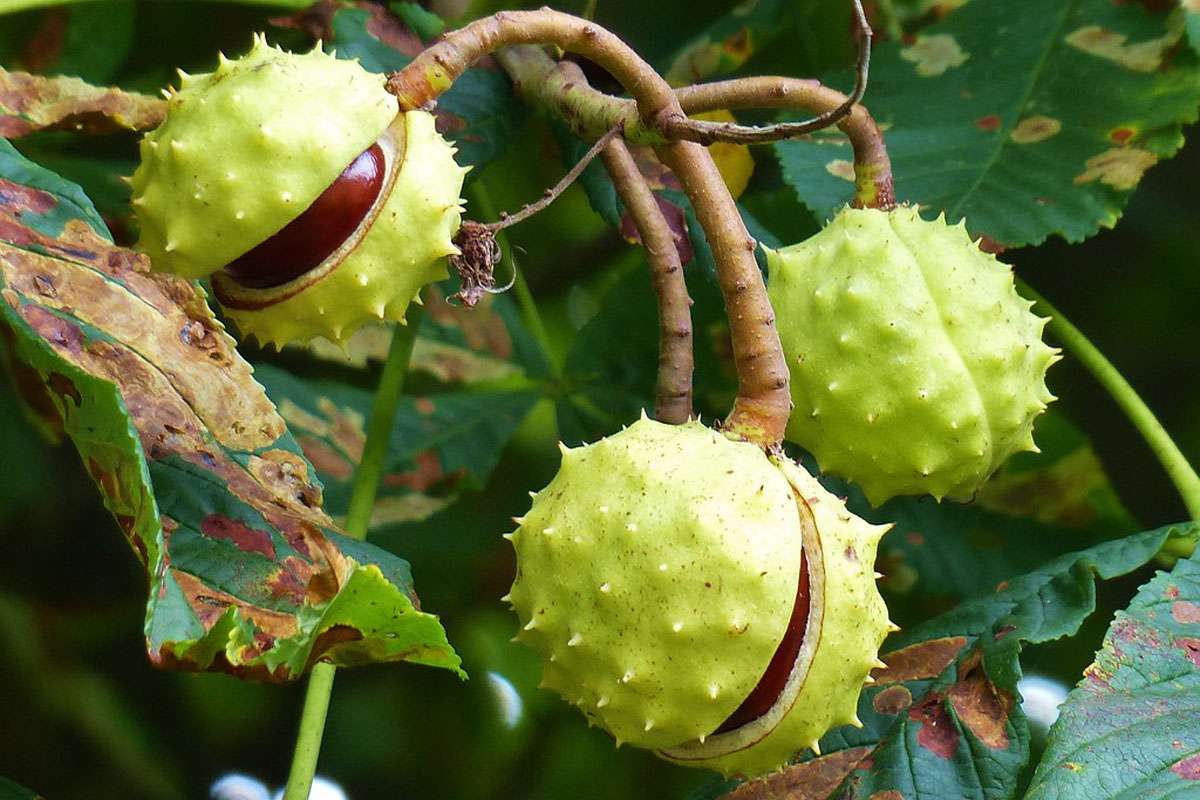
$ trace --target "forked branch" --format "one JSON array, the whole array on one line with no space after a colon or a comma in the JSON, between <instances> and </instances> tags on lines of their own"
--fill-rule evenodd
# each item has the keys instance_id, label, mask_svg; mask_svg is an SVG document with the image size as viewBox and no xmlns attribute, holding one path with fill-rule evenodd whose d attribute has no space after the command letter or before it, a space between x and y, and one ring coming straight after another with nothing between
<instances>
[{"instance_id":1,"label":"forked branch","mask_svg":"<svg viewBox=\"0 0 1200 800\"><path fill-rule=\"evenodd\" d=\"M735 364L739 377L739 392L725 426L732 432L767 448L780 443L790 410L788 372L764 284L753 253L756 247L708 151L694 142L667 142L656 147L659 157L675 172L690 200L713 252L732 333ZM478 58L499 48L520 44L552 44L594 60L616 77L635 98L639 120L652 129L662 129L686 117L673 90L646 62L616 36L589 21L549 9L535 11L498 13L451 33L418 56L388 81L388 88L398 97L402 110L420 108L432 102Z\"/></svg>"}]
</instances>

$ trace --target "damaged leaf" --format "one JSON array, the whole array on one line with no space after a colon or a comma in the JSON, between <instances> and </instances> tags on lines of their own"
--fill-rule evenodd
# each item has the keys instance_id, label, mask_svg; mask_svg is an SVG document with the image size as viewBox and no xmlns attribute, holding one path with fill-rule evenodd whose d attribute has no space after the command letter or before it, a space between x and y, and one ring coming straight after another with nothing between
<instances>
[{"instance_id":1,"label":"damaged leaf","mask_svg":"<svg viewBox=\"0 0 1200 800\"><path fill-rule=\"evenodd\" d=\"M165 102L159 98L114 88L92 86L77 78L68 76L48 77L20 72L10 72L0 68L0 137L15 138L40 130L63 130L93 134L121 131L142 131L155 127L162 121L165 111Z\"/></svg>"},{"instance_id":2,"label":"damaged leaf","mask_svg":"<svg viewBox=\"0 0 1200 800\"><path fill-rule=\"evenodd\" d=\"M382 550L343 536L322 508L322 490L282 419L209 309L197 284L149 271L144 257L115 246L78 189L17 155L5 142L0 145L0 332L12 359L39 374L60 421L149 577L150 593L144 628L149 656L156 665L189 670L216 670L259 679L290 680L300 676L317 658L341 665L404 660L458 670L459 662L436 617L420 610L406 562Z\"/></svg>"},{"instance_id":3,"label":"damaged leaf","mask_svg":"<svg viewBox=\"0 0 1200 800\"><path fill-rule=\"evenodd\" d=\"M1183 44L1184 12L1170 4L1077 0L1049 4L1038 0L970 2L945 15L910 41L888 41L875 48L866 105L883 128L895 172L897 199L921 205L932 217L944 211L951 223L965 217L969 231L1005 247L1038 244L1054 233L1076 243L1117 222L1130 194L1148 168L1174 155L1183 144L1182 125L1196 120L1200 97L1200 58ZM850 158L844 137L831 132L774 145L787 182L819 217L828 217L853 197L853 187L827 169L829 163ZM825 78L830 85L847 85L845 72Z\"/></svg>"},{"instance_id":4,"label":"damaged leaf","mask_svg":"<svg viewBox=\"0 0 1200 800\"><path fill-rule=\"evenodd\" d=\"M1194 558L1179 561L1170 573L1160 573L1140 590L1127 610L1117 614L1094 661L1061 708L1061 715L1051 730L1046 753L1035 774L1028 797L1032 800L1133 796L1144 797L1189 796L1200 792L1200 625L1200 562Z\"/></svg>"},{"instance_id":5,"label":"damaged leaf","mask_svg":"<svg viewBox=\"0 0 1200 800\"><path fill-rule=\"evenodd\" d=\"M1193 534L1195 526L1184 525L1136 534L1055 559L997 589L887 640L881 657L886 666L872 671L873 681L861 695L858 712L863 728L839 727L820 740L820 758L805 751L796 764L764 780L741 784L721 800L765 800L792 796L817 799L848 796L894 800L917 800L921 797L1010 798L1017 792L1019 775L1029 756L1029 732L1016 689L1021 673L1019 657L1023 644L1045 642L1073 634L1095 607L1096 578L1108 579L1131 572L1151 560L1169 537ZM1101 797L1093 788L1077 797Z\"/></svg>"}]
</instances>

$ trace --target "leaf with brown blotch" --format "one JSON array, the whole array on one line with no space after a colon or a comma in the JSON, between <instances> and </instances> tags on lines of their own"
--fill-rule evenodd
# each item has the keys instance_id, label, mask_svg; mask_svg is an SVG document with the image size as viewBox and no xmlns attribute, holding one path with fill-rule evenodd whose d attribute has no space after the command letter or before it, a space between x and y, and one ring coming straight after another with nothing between
<instances>
[{"instance_id":1,"label":"leaf with brown blotch","mask_svg":"<svg viewBox=\"0 0 1200 800\"><path fill-rule=\"evenodd\" d=\"M1169 537L1194 534L1194 524L1135 534L1053 559L1041 567L911 629L899 632L885 643L882 660L859 699L857 715L864 725L859 730L848 726L830 731L819 741L820 757L806 751L780 772L733 788L721 800L773 800L792 797L812 800L848 796L894 800L918 797L912 787L922 786L921 796L1012 798L1029 755L1029 728L1018 703L1019 657L1023 644L1044 642L1075 633L1095 606L1095 580L1124 574L1152 560ZM1168 612L1182 634L1200 618L1200 610L1186 604ZM1185 757L1196 750L1191 743L1177 754L1176 776L1192 767ZM1108 677L1119 672L1112 659L1098 658L1095 671ZM1114 652L1129 645L1110 632ZM1134 638L1143 649L1151 637L1140 630ZM1071 797L1098 797L1094 786ZM1173 663L1187 665L1187 658L1175 655ZM1153 710L1150 696L1144 704L1148 713ZM1097 763L1096 776L1106 774Z\"/></svg>"},{"instance_id":2,"label":"leaf with brown blotch","mask_svg":"<svg viewBox=\"0 0 1200 800\"><path fill-rule=\"evenodd\" d=\"M93 86L77 78L66 76L49 77L20 72L10 72L0 68L0 137L15 138L40 130L67 130L93 134L120 131L144 131L155 127L162 121L165 111L165 102L159 98L115 88Z\"/></svg>"},{"instance_id":3,"label":"leaf with brown blotch","mask_svg":"<svg viewBox=\"0 0 1200 800\"><path fill-rule=\"evenodd\" d=\"M1200 790L1200 623L1200 556L1178 561L1171 573L1162 572L1141 588L1126 611L1118 612L1093 663L1061 706L1061 715L1049 733L1046 753L1033 778L1027 797L1033 800L1109 797L1194 797Z\"/></svg>"},{"instance_id":4,"label":"leaf with brown blotch","mask_svg":"<svg viewBox=\"0 0 1200 800\"><path fill-rule=\"evenodd\" d=\"M459 670L459 662L436 617L420 610L406 561L341 534L322 508L322 488L282 419L208 306L197 284L150 271L144 256L113 246L76 188L25 160L0 141L0 338L27 379L36 375L128 541L148 573L151 588L144 627L150 659L158 665L189 670L217 670L259 679L293 680L319 659L343 665L402 660Z\"/></svg>"}]
</instances>

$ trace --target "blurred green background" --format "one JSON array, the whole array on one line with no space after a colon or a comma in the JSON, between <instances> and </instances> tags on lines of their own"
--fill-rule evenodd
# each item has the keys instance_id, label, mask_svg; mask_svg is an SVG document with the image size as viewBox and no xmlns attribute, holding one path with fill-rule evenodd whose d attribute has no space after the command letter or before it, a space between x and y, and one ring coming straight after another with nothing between
<instances>
[{"instance_id":1,"label":"blurred green background","mask_svg":"<svg viewBox=\"0 0 1200 800\"><path fill-rule=\"evenodd\" d=\"M70 446L51 448L27 422L8 384L0 382L0 649L0 772L54 798L200 798L217 775L242 771L278 787L286 774L303 688L244 683L224 676L164 673L150 668L141 636L146 581ZM354 798L679 798L711 779L612 743L555 698L536 689L538 665L510 640L515 625L499 600L511 580L512 554L499 535L527 505L526 491L549 480L557 463L554 411L547 400L527 420L486 487L420 524L392 525L374 541L411 561L424 607L440 614L473 679L463 684L447 672L408 666L379 666L339 672L320 769L344 785ZM1200 146L1193 142L1177 158L1151 169L1118 227L1077 246L1057 241L1006 255L1024 278L1068 314L1126 374L1193 460L1200 460L1200 318L1194 298L1200 297ZM95 22L79 26L60 68L95 80L149 89L170 80L163 64L204 64L219 47L233 52L278 9L207 3L103 3L80 7ZM638 257L592 211L578 188L547 212L510 233L561 352L600 305L603 291L617 273L642 267ZM1143 442L1083 370L1068 359L1051 374L1063 411L1088 434L1126 508L1144 529L1184 518L1183 508ZM655 62L729 8L719 0L600 0L595 15ZM515 148L481 175L498 207L515 208L556 180L561 171L555 140L543 120L529 114ZM96 158L133 160L132 136L79 143L43 135L18 144L30 157L82 181ZM786 193L768 191L779 180L769 152L762 152L752 187L764 188L753 209L789 240L816 230L816 220ZM30 67L42 36L68 12L55 8L4 17L0 23L0 52L7 67ZM836 40L819 50L780 45L757 55L746 69L808 76L845 62L849 43ZM1100 618L1082 636L1030 659L1036 669L1071 684L1104 632ZM1104 618L1126 603L1145 573L1103 587ZM99 205L121 202L121 187L99 177L90 188Z\"/></svg>"}]
</instances>

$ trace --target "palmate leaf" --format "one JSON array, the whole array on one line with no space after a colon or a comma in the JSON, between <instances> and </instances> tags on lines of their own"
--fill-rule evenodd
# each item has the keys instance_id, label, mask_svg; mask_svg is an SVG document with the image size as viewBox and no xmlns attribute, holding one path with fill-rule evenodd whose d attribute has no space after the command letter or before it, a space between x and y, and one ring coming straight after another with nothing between
<instances>
[{"instance_id":1,"label":"palmate leaf","mask_svg":"<svg viewBox=\"0 0 1200 800\"><path fill-rule=\"evenodd\" d=\"M788 795L789 787L804 787L805 798L842 797L852 786L853 796L909 800L928 797L1001 799L1013 797L1029 754L1029 732L1016 689L1021 673L1019 657L1023 644L1045 642L1073 634L1095 607L1095 581L1128 573L1150 561L1169 537L1195 534L1195 526L1187 525L1144 532L1056 558L1033 571L1008 581L992 593L963 603L950 611L888 639L881 659L888 665L871 673L876 682L864 690L857 709L864 728L837 728L820 740L821 757L805 756L801 762L768 777L732 788L724 800L766 800Z\"/></svg>"},{"instance_id":2,"label":"palmate leaf","mask_svg":"<svg viewBox=\"0 0 1200 800\"><path fill-rule=\"evenodd\" d=\"M435 616L420 611L405 561L340 534L321 507L321 489L282 420L209 310L196 284L149 272L143 257L115 246L78 189L21 158L6 141L0 143L0 330L13 360L38 373L59 418L146 571L151 585L144 631L151 660L162 666L226 671L245 676L281 680L296 678L317 658L347 665L375 661L405 660L458 670L459 661Z\"/></svg>"},{"instance_id":3,"label":"palmate leaf","mask_svg":"<svg viewBox=\"0 0 1200 800\"><path fill-rule=\"evenodd\" d=\"M1184 13L1148 10L1147 4L1089 0L1011 0L1007 2L970 2L917 34L912 42L889 42L876 49L866 104L882 125L893 162L898 197L956 221L963 216L972 232L1009 247L1040 243L1052 233L1077 242L1115 224L1130 193L1148 167L1174 154L1182 144L1181 124L1196 120L1200 96L1198 56L1182 44ZM803 202L823 217L852 198L849 148L843 138L831 134L775 145L785 176ZM845 76L832 76L830 85L845 85Z\"/></svg>"},{"instance_id":4,"label":"palmate leaf","mask_svg":"<svg viewBox=\"0 0 1200 800\"><path fill-rule=\"evenodd\" d=\"M1170 573L1161 573L1141 589L1127 610L1118 613L1093 664L1086 670L1082 682L1070 693L1050 734L1047 750L1035 774L1028 796L1029 800L1188 797L1200 795L1200 651L1200 562L1194 558L1179 561Z\"/></svg>"}]
</instances>

